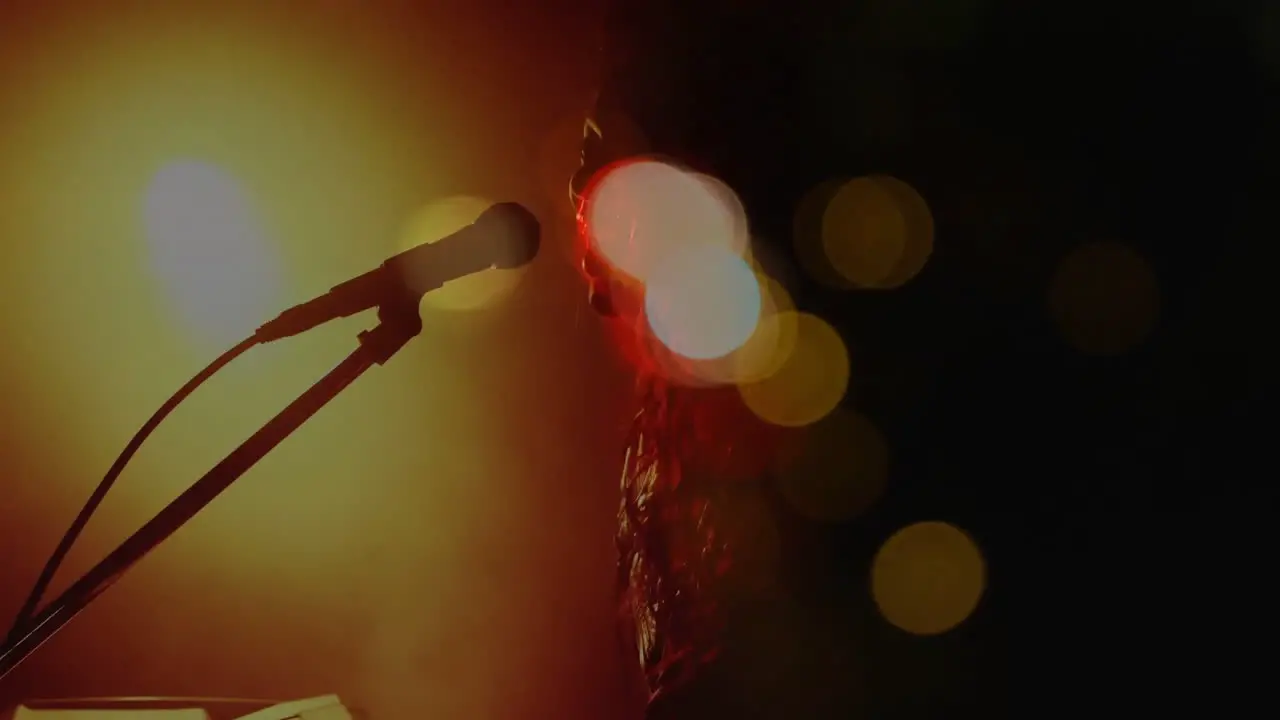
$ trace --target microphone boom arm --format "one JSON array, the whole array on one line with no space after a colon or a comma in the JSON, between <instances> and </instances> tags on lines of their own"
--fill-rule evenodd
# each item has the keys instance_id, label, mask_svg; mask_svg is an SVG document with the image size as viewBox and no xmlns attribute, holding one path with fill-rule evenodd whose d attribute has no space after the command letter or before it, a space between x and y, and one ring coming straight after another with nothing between
<instances>
[{"instance_id":1,"label":"microphone boom arm","mask_svg":"<svg viewBox=\"0 0 1280 720\"><path fill-rule=\"evenodd\" d=\"M422 296L452 280L489 269L509 269L523 266L536 255L540 244L540 224L529 210L515 203L502 203L493 206L470 225L436 242L423 244L394 256L375 269L337 285L325 294L291 308L259 328L254 337L260 343L270 342L299 334L335 319L352 315L374 307L416 306Z\"/></svg>"}]
</instances>

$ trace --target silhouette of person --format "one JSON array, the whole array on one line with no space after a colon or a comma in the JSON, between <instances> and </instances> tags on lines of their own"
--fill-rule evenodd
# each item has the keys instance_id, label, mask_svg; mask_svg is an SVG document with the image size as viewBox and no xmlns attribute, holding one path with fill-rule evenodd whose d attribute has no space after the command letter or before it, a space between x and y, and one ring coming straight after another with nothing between
<instances>
[{"instance_id":1,"label":"silhouette of person","mask_svg":"<svg viewBox=\"0 0 1280 720\"><path fill-rule=\"evenodd\" d=\"M585 126L581 168L571 182L571 196L579 212L581 259L592 307L608 318L625 353L636 366L638 408L625 453L617 534L621 641L637 662L647 703L646 717L704 717L732 711L729 696L718 689L717 668L725 650L723 639L734 615L733 605L744 593L737 555L761 530L740 507L758 490L775 438L772 430L744 409L734 388L690 387L670 381L647 353L643 340L642 287L622 277L594 250L583 210L590 197L592 180L615 163L642 156L663 158L718 177L739 193L754 193L765 185L749 182L748 167L767 173L772 151L752 148L776 124L790 121L786 113L764 112L783 78L774 77L761 43L785 44L794 38L775 32L767 3L619 0L612 5L606 25L603 71L594 113ZM788 212L784 207L751 207L753 223ZM745 112L754 115L748 132L731 131L734 115Z\"/></svg>"}]
</instances>

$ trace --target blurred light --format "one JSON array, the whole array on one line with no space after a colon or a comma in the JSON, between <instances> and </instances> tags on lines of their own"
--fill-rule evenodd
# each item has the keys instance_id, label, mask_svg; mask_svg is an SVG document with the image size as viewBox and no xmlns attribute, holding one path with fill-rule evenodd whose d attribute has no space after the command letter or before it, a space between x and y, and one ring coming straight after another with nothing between
<instances>
[{"instance_id":1,"label":"blurred light","mask_svg":"<svg viewBox=\"0 0 1280 720\"><path fill-rule=\"evenodd\" d=\"M746 239L740 204L725 201L733 195L722 185L711 182L707 178L663 162L638 159L607 168L588 192L585 219L593 242L600 255L618 270L637 280L646 281L653 270L678 249L698 245L712 245L729 249L740 255L745 253Z\"/></svg>"},{"instance_id":2,"label":"blurred light","mask_svg":"<svg viewBox=\"0 0 1280 720\"><path fill-rule=\"evenodd\" d=\"M742 385L740 391L745 404L762 419L780 426L797 427L811 424L823 418L837 406L847 392L850 376L849 354L837 331L820 318L809 314L795 313L786 322L794 322L796 344L776 372L761 381Z\"/></svg>"},{"instance_id":3,"label":"blurred light","mask_svg":"<svg viewBox=\"0 0 1280 720\"><path fill-rule=\"evenodd\" d=\"M822 214L821 237L823 251L833 270L855 287L892 289L904 284L921 270L932 250L933 238L933 221L929 210L923 199L908 185L894 178L882 176L855 179L845 183L831 195Z\"/></svg>"},{"instance_id":4,"label":"blurred light","mask_svg":"<svg viewBox=\"0 0 1280 720\"><path fill-rule=\"evenodd\" d=\"M650 344L659 367L673 382L695 386L735 385L747 382L758 382L776 373L795 346L795 322L794 305L782 284L757 269L754 276L760 300L759 315L748 338L729 354L711 359L696 359L678 356L656 340Z\"/></svg>"},{"instance_id":5,"label":"blurred light","mask_svg":"<svg viewBox=\"0 0 1280 720\"><path fill-rule=\"evenodd\" d=\"M509 296L519 284L525 269L517 268L509 270L493 270L472 274L449 282L423 296L421 307L425 310L450 311L472 311L491 307ZM412 216L403 234L399 249L403 251L423 244L435 242L473 223L482 213L493 205L493 201L471 196L453 196L429 203Z\"/></svg>"},{"instance_id":6,"label":"blurred light","mask_svg":"<svg viewBox=\"0 0 1280 720\"><path fill-rule=\"evenodd\" d=\"M883 617L890 623L911 634L926 636L944 633L964 622L976 608L985 589L986 569L980 550L965 532L947 523L930 521L913 524L898 531L883 544L874 559L871 574L871 586L873 597Z\"/></svg>"},{"instance_id":7,"label":"blurred light","mask_svg":"<svg viewBox=\"0 0 1280 720\"><path fill-rule=\"evenodd\" d=\"M233 179L215 166L195 161L176 161L165 166L154 175L144 197L144 219L152 266L181 319L200 340L216 346L227 346L249 335L255 327L281 309L281 273L276 256L263 235L261 225L247 197Z\"/></svg>"},{"instance_id":8,"label":"blurred light","mask_svg":"<svg viewBox=\"0 0 1280 720\"><path fill-rule=\"evenodd\" d=\"M871 179L861 178L846 183L835 193L823 214L822 231L823 248L834 269L856 286L875 287L888 277L903 255L906 245L906 219L892 196Z\"/></svg>"},{"instance_id":9,"label":"blurred light","mask_svg":"<svg viewBox=\"0 0 1280 720\"><path fill-rule=\"evenodd\" d=\"M701 184L711 198L715 200L715 205L708 203L708 209L715 207L716 213L709 217L716 223L708 226L718 234L706 236L706 241L732 249L738 255L746 257L751 254L748 223L745 206L734 190L721 180L707 174L694 172L690 175ZM727 230L721 227L721 223L727 224Z\"/></svg>"},{"instance_id":10,"label":"blurred light","mask_svg":"<svg viewBox=\"0 0 1280 720\"><path fill-rule=\"evenodd\" d=\"M807 517L822 521L840 521L849 519L866 511L882 494L887 481L889 462L888 446L884 438L872 422L861 414L838 409L807 429L799 442L798 452L783 454L775 477L781 493L796 510Z\"/></svg>"},{"instance_id":11,"label":"blurred light","mask_svg":"<svg viewBox=\"0 0 1280 720\"><path fill-rule=\"evenodd\" d=\"M760 318L761 294L756 277L745 261L725 248L714 245L694 244L676 250L655 267L645 289L645 311L654 334L672 351L691 359L711 359L725 356L742 346L753 333Z\"/></svg>"},{"instance_id":12,"label":"blurred light","mask_svg":"<svg viewBox=\"0 0 1280 720\"><path fill-rule=\"evenodd\" d=\"M797 314L789 293L776 279L757 274L761 287L762 313L754 331L741 348L730 357L729 377L736 383L750 383L759 382L776 374L782 367L795 348L797 332Z\"/></svg>"},{"instance_id":13,"label":"blurred light","mask_svg":"<svg viewBox=\"0 0 1280 720\"><path fill-rule=\"evenodd\" d=\"M879 287L887 289L900 287L916 277L925 266L934 249L935 227L932 213L925 199L911 186L902 180L888 176L874 176L873 181L892 197L905 221L905 236L901 255L890 274L881 280Z\"/></svg>"},{"instance_id":14,"label":"blurred light","mask_svg":"<svg viewBox=\"0 0 1280 720\"><path fill-rule=\"evenodd\" d=\"M810 278L827 287L837 289L850 289L857 287L833 267L824 247L823 232L825 213L832 199L844 184L844 180L832 179L819 184L804 195L798 204L793 222L792 235L795 254L802 268Z\"/></svg>"},{"instance_id":15,"label":"blurred light","mask_svg":"<svg viewBox=\"0 0 1280 720\"><path fill-rule=\"evenodd\" d=\"M1067 342L1081 352L1097 355L1120 354L1137 346L1149 335L1157 319L1160 301L1158 284L1154 273L1142 256L1132 249L1117 243L1095 242L1078 246L1062 260L1050 285L1049 302L1052 315Z\"/></svg>"}]
</instances>

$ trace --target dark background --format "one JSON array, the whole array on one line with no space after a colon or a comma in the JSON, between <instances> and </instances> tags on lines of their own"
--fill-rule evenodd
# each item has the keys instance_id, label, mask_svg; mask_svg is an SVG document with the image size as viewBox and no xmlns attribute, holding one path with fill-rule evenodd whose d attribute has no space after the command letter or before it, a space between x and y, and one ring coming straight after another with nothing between
<instances>
[{"instance_id":1,"label":"dark background","mask_svg":"<svg viewBox=\"0 0 1280 720\"><path fill-rule=\"evenodd\" d=\"M850 347L855 371L846 403L869 416L888 437L893 463L887 496L871 513L837 527L786 522L785 583L796 621L769 605L755 622L787 627L780 633L749 627L738 637L739 665L692 695L740 696L725 716L840 717L1016 716L1037 713L1243 707L1256 690L1242 648L1270 644L1261 576L1272 471L1261 427L1276 381L1264 364L1270 201L1275 169L1275 11L1242 3L1137 3L861 2L807 5L759 12L774 23L732 25L713 12L687 11L698 30L682 35L656 23L648 32L697 59L692 73L678 62L648 90L618 92L620 112L634 112L659 151L704 162L744 195L756 229L783 238L793 227L797 194L827 177L885 174L907 181L928 200L936 226L936 246L923 272L900 290L850 294L807 285L796 292L798 305L836 323ZM965 625L939 638L913 640L879 620L863 572L888 533L918 518L947 520L969 530L984 550L991 578L981 606ZM1098 353L1071 341L1072 330L1098 337L1144 313L1149 298L1125 272L1096 266L1075 279L1076 316L1060 306L1065 261L1073 250L1098 242L1118 243L1144 258L1159 290L1157 318L1143 342ZM673 131L656 107L686 109L700 119ZM772 92L721 86L737 70L741 85L771 84ZM699 46L720 27L720 56Z\"/></svg>"}]
</instances>

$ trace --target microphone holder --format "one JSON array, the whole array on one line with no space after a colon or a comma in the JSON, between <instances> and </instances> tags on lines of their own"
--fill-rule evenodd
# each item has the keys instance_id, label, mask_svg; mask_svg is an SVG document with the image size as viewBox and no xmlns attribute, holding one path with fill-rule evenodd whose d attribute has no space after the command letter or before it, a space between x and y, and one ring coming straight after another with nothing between
<instances>
[{"instance_id":1,"label":"microphone holder","mask_svg":"<svg viewBox=\"0 0 1280 720\"><path fill-rule=\"evenodd\" d=\"M228 455L11 636L0 649L0 679L4 678L145 556L170 537L269 452L375 364L384 364L410 340L420 333L422 326L416 299L405 298L378 307L379 325L359 334L359 347Z\"/></svg>"}]
</instances>

